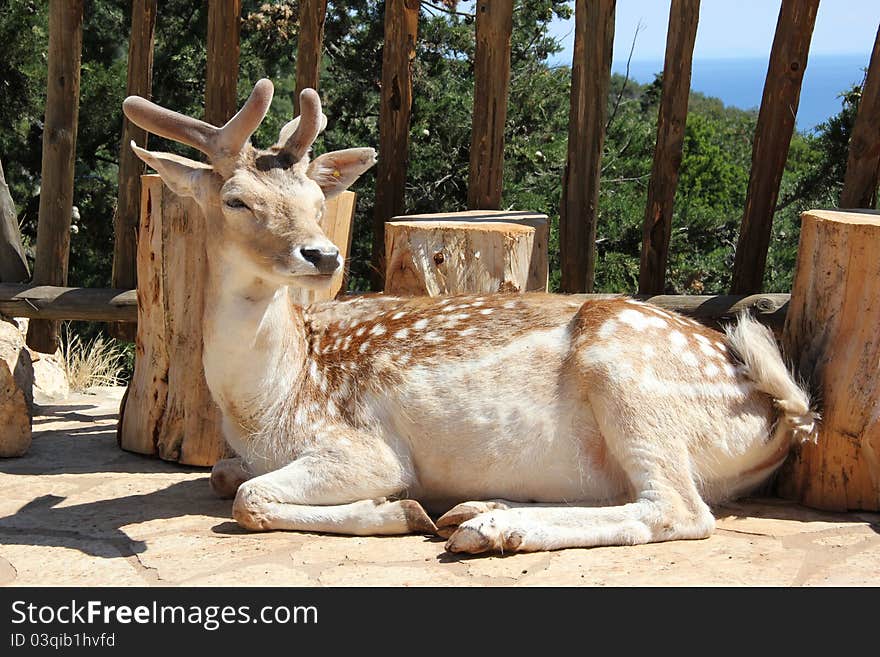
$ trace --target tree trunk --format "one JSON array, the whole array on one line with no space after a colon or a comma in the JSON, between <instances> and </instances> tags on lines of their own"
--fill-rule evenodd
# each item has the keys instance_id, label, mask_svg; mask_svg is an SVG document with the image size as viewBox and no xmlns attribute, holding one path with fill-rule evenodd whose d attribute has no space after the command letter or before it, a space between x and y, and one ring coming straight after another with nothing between
<instances>
[{"instance_id":1,"label":"tree trunk","mask_svg":"<svg viewBox=\"0 0 880 657\"><path fill-rule=\"evenodd\" d=\"M202 211L193 200L176 196L166 188L157 174L142 177L142 199L137 259L138 267L138 317L135 370L120 412L118 439L123 449L191 465L211 465L228 452L220 430L221 415L208 390L202 363L202 320L205 304L212 301L205 298L206 275L205 220ZM344 258L348 255L355 195L349 191L329 201L321 225L327 235L339 248ZM331 298L343 284L341 275L331 290L322 294L291 292L297 302L306 303Z\"/></svg>"},{"instance_id":2,"label":"tree trunk","mask_svg":"<svg viewBox=\"0 0 880 657\"><path fill-rule=\"evenodd\" d=\"M834 211L810 211L803 214L796 274L783 339L787 356L793 360L800 375L812 385L822 416L817 445L805 443L787 463L780 476L779 489L782 495L818 508L837 510L857 509L880 511L880 332L880 259L880 214Z\"/></svg>"},{"instance_id":3,"label":"tree trunk","mask_svg":"<svg viewBox=\"0 0 880 657\"><path fill-rule=\"evenodd\" d=\"M21 237L13 200L10 195L1 162L0 165L0 283L20 283L31 277L21 241Z\"/></svg>"},{"instance_id":4,"label":"tree trunk","mask_svg":"<svg viewBox=\"0 0 880 657\"><path fill-rule=\"evenodd\" d=\"M216 126L222 126L238 111L237 88L239 69L240 45L241 0L211 0L209 4L207 46L205 121Z\"/></svg>"},{"instance_id":5,"label":"tree trunk","mask_svg":"<svg viewBox=\"0 0 880 657\"><path fill-rule=\"evenodd\" d=\"M548 226L547 216L535 213L491 211L470 211L458 213L407 216L397 217L386 225L386 293L400 295L424 295L433 296L466 293L479 293L547 291L548 262L547 258Z\"/></svg>"},{"instance_id":6,"label":"tree trunk","mask_svg":"<svg viewBox=\"0 0 880 657\"><path fill-rule=\"evenodd\" d=\"M318 89L320 73L320 68L323 45L324 26L327 7L327 0L300 0L299 15L299 32L296 56L296 88L293 100L294 106L294 115L299 115L299 94L303 89L308 88Z\"/></svg>"}]
</instances>

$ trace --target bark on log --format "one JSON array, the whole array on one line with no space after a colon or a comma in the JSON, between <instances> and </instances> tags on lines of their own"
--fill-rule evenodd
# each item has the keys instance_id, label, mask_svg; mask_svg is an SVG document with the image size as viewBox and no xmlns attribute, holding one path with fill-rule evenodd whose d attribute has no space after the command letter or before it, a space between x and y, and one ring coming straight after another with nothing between
<instances>
[{"instance_id":1,"label":"bark on log","mask_svg":"<svg viewBox=\"0 0 880 657\"><path fill-rule=\"evenodd\" d=\"M324 25L327 7L327 0L300 0L299 15L299 32L296 56L296 88L293 100L294 104L294 116L299 115L299 94L303 89L308 88L318 89L324 30Z\"/></svg>"},{"instance_id":2,"label":"bark on log","mask_svg":"<svg viewBox=\"0 0 880 657\"><path fill-rule=\"evenodd\" d=\"M398 295L424 295L433 296L463 293L485 293L531 291L546 291L548 270L547 249L549 230L547 217L538 213L491 211L471 211L460 213L406 216L396 217L386 224L386 293Z\"/></svg>"},{"instance_id":3,"label":"bark on log","mask_svg":"<svg viewBox=\"0 0 880 657\"><path fill-rule=\"evenodd\" d=\"M66 285L68 265L73 196L75 153L78 118L83 11L83 0L51 0L49 14L48 83L42 154L41 185L36 253L33 276L33 283L51 285ZM35 321L29 324L27 342L32 349L46 353L55 353L59 346L57 322Z\"/></svg>"},{"instance_id":4,"label":"bark on log","mask_svg":"<svg viewBox=\"0 0 880 657\"><path fill-rule=\"evenodd\" d=\"M17 283L27 280L30 276L28 264L23 250L15 206L6 183L2 163L0 161L0 282L11 283Z\"/></svg>"},{"instance_id":5,"label":"bark on log","mask_svg":"<svg viewBox=\"0 0 880 657\"><path fill-rule=\"evenodd\" d=\"M786 355L794 360L797 371L813 386L822 416L817 444L805 443L789 460L780 475L779 490L782 495L817 508L837 510L880 510L880 332L880 260L875 256L880 250L880 213L829 211L810 211L803 214L796 274L783 339Z\"/></svg>"},{"instance_id":6,"label":"bark on log","mask_svg":"<svg viewBox=\"0 0 880 657\"><path fill-rule=\"evenodd\" d=\"M0 284L0 314L8 317L63 320L137 322L137 300L135 290L127 290L108 288L75 288L26 284Z\"/></svg>"},{"instance_id":7,"label":"bark on log","mask_svg":"<svg viewBox=\"0 0 880 657\"><path fill-rule=\"evenodd\" d=\"M371 264L371 285L374 290L382 290L385 270L384 258L385 232L385 222L392 217L405 213L404 194L408 162L409 130L412 100L412 63L415 57L415 52L420 4L418 0L386 0L379 126L380 137L379 156L377 167Z\"/></svg>"},{"instance_id":8,"label":"bark on log","mask_svg":"<svg viewBox=\"0 0 880 657\"><path fill-rule=\"evenodd\" d=\"M731 291L734 294L753 294L761 290L765 270L775 206L794 128L802 80L807 64L810 42L820 0L782 0L754 138L752 162L745 209L736 250Z\"/></svg>"},{"instance_id":9,"label":"bark on log","mask_svg":"<svg viewBox=\"0 0 880 657\"><path fill-rule=\"evenodd\" d=\"M699 0L673 0L670 9L662 89L658 119L657 138L655 147L644 222L640 265L639 294L662 294L665 287L665 276L672 225L673 206L679 175L690 88L692 58L699 16Z\"/></svg>"},{"instance_id":10,"label":"bark on log","mask_svg":"<svg viewBox=\"0 0 880 657\"><path fill-rule=\"evenodd\" d=\"M840 199L840 207L845 208L874 208L877 202L877 189L880 178L880 26L877 33L855 123L853 127L843 188Z\"/></svg>"},{"instance_id":11,"label":"bark on log","mask_svg":"<svg viewBox=\"0 0 880 657\"><path fill-rule=\"evenodd\" d=\"M563 292L592 292L595 264L595 244L598 213L599 182L607 112L607 98L610 81L614 31L615 0L577 0L568 140L568 153L563 182L563 194L560 208L561 286Z\"/></svg>"},{"instance_id":12,"label":"bark on log","mask_svg":"<svg viewBox=\"0 0 880 657\"><path fill-rule=\"evenodd\" d=\"M468 189L468 207L472 209L497 209L501 206L503 169L504 137L510 75L510 64L513 0L480 0L476 7L476 48L474 70L475 81Z\"/></svg>"},{"instance_id":13,"label":"bark on log","mask_svg":"<svg viewBox=\"0 0 880 657\"><path fill-rule=\"evenodd\" d=\"M191 465L211 465L228 452L220 430L221 415L208 390L202 363L202 318L205 305L206 265L204 215L193 200L178 197L168 190L157 175L147 175L142 178L143 195L138 246L138 323L134 374L121 408L118 438L123 449ZM346 192L327 202L327 210L321 224L328 236L346 257L349 246L355 194ZM293 293L301 303L330 297L339 287L316 299L312 293L301 299Z\"/></svg>"},{"instance_id":14,"label":"bark on log","mask_svg":"<svg viewBox=\"0 0 880 657\"><path fill-rule=\"evenodd\" d=\"M145 165L135 154L129 145L133 141L142 148L147 148L147 132L123 116L122 133L119 161L117 210L114 219L114 250L112 276L112 288L136 289L136 246L138 222L140 210L140 178L145 170ZM151 95L157 0L134 0L132 4L131 36L129 45L126 96L137 95L149 99ZM109 328L114 337L130 341L135 338L135 327L127 324L114 324Z\"/></svg>"}]
</instances>

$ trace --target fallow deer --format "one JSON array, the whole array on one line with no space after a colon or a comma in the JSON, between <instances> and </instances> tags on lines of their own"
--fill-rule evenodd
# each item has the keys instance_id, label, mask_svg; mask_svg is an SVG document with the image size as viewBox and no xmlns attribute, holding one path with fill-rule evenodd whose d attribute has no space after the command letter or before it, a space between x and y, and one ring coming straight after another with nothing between
<instances>
[{"instance_id":1,"label":"fallow deer","mask_svg":"<svg viewBox=\"0 0 880 657\"><path fill-rule=\"evenodd\" d=\"M274 90L270 80L260 80L240 112L221 129L165 109L136 96L125 99L125 115L153 133L193 146L208 156L210 164L131 146L176 194L195 198L207 217L208 301L204 316L204 368L210 391L222 411L225 438L239 457L217 463L210 478L215 491L234 499L232 515L244 528L369 535L435 532L447 537L446 549L454 552L531 551L709 537L715 525L709 505L746 493L768 479L796 441L811 438L816 418L807 395L788 372L771 333L746 315L723 335L676 313L623 297L582 302L559 294L471 295L440 298L364 297L303 307L291 304L288 287L326 287L344 263L318 226L325 199L343 190L375 162L375 150L364 148L331 152L310 160L310 147L326 123L316 91L307 88L300 96L301 116L284 127L275 146L259 151L248 141L268 110ZM444 513L434 524L424 509Z\"/></svg>"}]
</instances>

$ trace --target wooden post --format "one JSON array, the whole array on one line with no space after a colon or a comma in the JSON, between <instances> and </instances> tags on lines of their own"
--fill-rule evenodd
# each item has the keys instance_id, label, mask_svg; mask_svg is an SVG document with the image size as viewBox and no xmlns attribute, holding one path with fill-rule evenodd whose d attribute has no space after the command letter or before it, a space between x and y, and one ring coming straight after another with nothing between
<instances>
[{"instance_id":1,"label":"wooden post","mask_svg":"<svg viewBox=\"0 0 880 657\"><path fill-rule=\"evenodd\" d=\"M502 190L504 139L510 72L510 64L513 0L480 0L476 5L476 49L474 70L475 80L468 190L468 207L472 209L499 209L501 204Z\"/></svg>"},{"instance_id":2,"label":"wooden post","mask_svg":"<svg viewBox=\"0 0 880 657\"><path fill-rule=\"evenodd\" d=\"M385 290L387 294L436 296L447 294L546 291L548 282L548 257L549 223L547 215L522 211L484 211L475 211L399 216L386 224L386 253L387 263Z\"/></svg>"},{"instance_id":3,"label":"wooden post","mask_svg":"<svg viewBox=\"0 0 880 657\"><path fill-rule=\"evenodd\" d=\"M123 115L122 135L119 159L118 190L118 201L114 227L114 251L112 277L112 286L118 288L135 288L137 283L136 270L136 247L138 220L140 209L140 178L145 170L145 165L131 149L129 142L133 141L143 148L147 147L147 131L137 126ZM137 95L147 98L151 97L154 40L157 8L157 0L133 0L131 30L129 47L126 96ZM114 337L134 341L135 326L131 324L111 324Z\"/></svg>"},{"instance_id":4,"label":"wooden post","mask_svg":"<svg viewBox=\"0 0 880 657\"><path fill-rule=\"evenodd\" d=\"M878 28L868 70L850 143L848 159L843 188L840 199L840 206L846 208L872 208L876 205L878 181L880 177L880 28Z\"/></svg>"},{"instance_id":5,"label":"wooden post","mask_svg":"<svg viewBox=\"0 0 880 657\"><path fill-rule=\"evenodd\" d=\"M206 99L205 121L217 126L222 126L238 111L237 86L239 66L241 0L209 0L207 47Z\"/></svg>"},{"instance_id":6,"label":"wooden post","mask_svg":"<svg viewBox=\"0 0 880 657\"><path fill-rule=\"evenodd\" d=\"M752 163L744 213L735 256L732 285L732 294L748 294L760 291L764 274L774 211L796 117L802 80L807 64L810 42L818 7L819 0L782 0L754 138Z\"/></svg>"},{"instance_id":7,"label":"wooden post","mask_svg":"<svg viewBox=\"0 0 880 657\"><path fill-rule=\"evenodd\" d=\"M145 175L142 180L143 189L138 246L138 318L134 373L121 409L118 438L123 449L191 465L211 465L227 453L220 429L221 415L208 390L202 363L202 323L205 304L212 301L206 297L207 258L204 246L206 229L204 215L194 200L173 195L157 175ZM328 201L320 226L339 248L344 258L348 255L355 195L349 191ZM329 299L339 289L338 281L335 289L320 295L292 292L293 301L303 303ZM106 313L107 299L95 299L104 303Z\"/></svg>"},{"instance_id":8,"label":"wooden post","mask_svg":"<svg viewBox=\"0 0 880 657\"><path fill-rule=\"evenodd\" d=\"M779 489L782 495L818 508L838 510L856 509L880 511L880 368L880 302L880 214L837 211L810 211L803 214L795 279L783 336L785 352L793 360L801 376L812 383L822 416L817 444L805 444L795 452L780 474Z\"/></svg>"},{"instance_id":9,"label":"wooden post","mask_svg":"<svg viewBox=\"0 0 880 657\"><path fill-rule=\"evenodd\" d=\"M593 289L595 261L595 244L601 159L604 143L614 30L615 0L577 0L568 141L568 155L563 182L563 192L560 210L561 286L563 292L589 292Z\"/></svg>"},{"instance_id":10,"label":"wooden post","mask_svg":"<svg viewBox=\"0 0 880 657\"><path fill-rule=\"evenodd\" d=\"M640 267L639 294L663 294L665 286L665 276L672 223L673 205L678 181L689 98L692 58L699 16L700 0L671 0L662 88L658 121L658 128L644 222Z\"/></svg>"},{"instance_id":11,"label":"wooden post","mask_svg":"<svg viewBox=\"0 0 880 657\"><path fill-rule=\"evenodd\" d=\"M415 49L420 4L418 0L385 0L384 38L379 126L380 137L379 158L377 167L371 267L371 287L376 290L382 290L385 269L384 260L384 228L386 219L405 213L404 189L408 164L409 129L412 98L412 63L415 57Z\"/></svg>"},{"instance_id":12,"label":"wooden post","mask_svg":"<svg viewBox=\"0 0 880 657\"><path fill-rule=\"evenodd\" d=\"M5 180L2 162L0 162L0 282L17 283L27 280L30 276L27 260L24 253L14 203Z\"/></svg>"},{"instance_id":13,"label":"wooden post","mask_svg":"<svg viewBox=\"0 0 880 657\"><path fill-rule=\"evenodd\" d=\"M299 94L303 89L308 88L318 89L327 0L300 0L299 7L299 32L296 59L296 88L294 96L294 115L299 115Z\"/></svg>"},{"instance_id":14,"label":"wooden post","mask_svg":"<svg viewBox=\"0 0 880 657\"><path fill-rule=\"evenodd\" d=\"M75 153L78 118L83 9L83 0L51 0L49 11L48 83L43 139L41 185L36 254L33 278L34 283L53 285L66 285L67 278L73 198ZM27 342L32 349L53 354L59 347L57 322L34 321L29 324Z\"/></svg>"}]
</instances>

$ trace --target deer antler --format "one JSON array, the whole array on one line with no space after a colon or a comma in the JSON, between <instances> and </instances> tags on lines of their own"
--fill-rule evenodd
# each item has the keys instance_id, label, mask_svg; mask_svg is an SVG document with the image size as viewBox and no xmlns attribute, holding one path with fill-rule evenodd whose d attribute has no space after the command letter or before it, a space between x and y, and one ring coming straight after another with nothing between
<instances>
[{"instance_id":1,"label":"deer antler","mask_svg":"<svg viewBox=\"0 0 880 657\"><path fill-rule=\"evenodd\" d=\"M290 155L294 162L300 160L311 146L320 132L326 125L326 117L322 114L320 97L314 89L304 88L300 94L300 116L295 119L296 123L291 122L290 126L296 126L292 133L285 141L282 150ZM291 128L286 126L287 130Z\"/></svg>"},{"instance_id":2,"label":"deer antler","mask_svg":"<svg viewBox=\"0 0 880 657\"><path fill-rule=\"evenodd\" d=\"M238 113L229 120L224 126L219 128L200 120L171 111L138 96L129 96L123 103L123 111L128 118L137 124L155 134L193 147L204 153L213 161L218 159L237 155L264 118L270 106L274 92L273 83L267 79L261 79L256 84L248 99Z\"/></svg>"}]
</instances>

